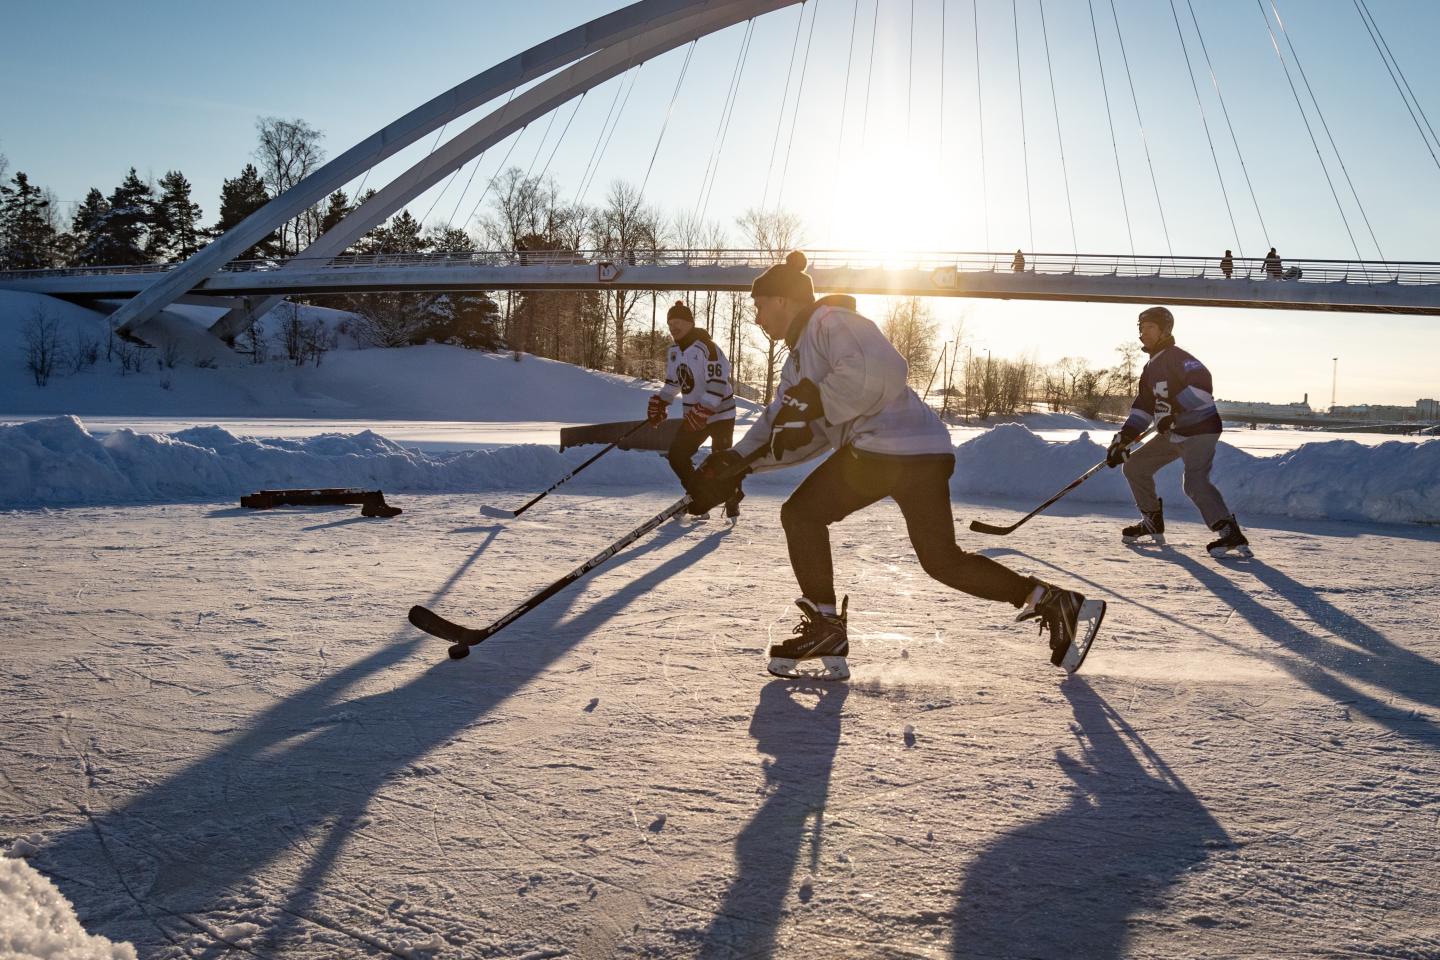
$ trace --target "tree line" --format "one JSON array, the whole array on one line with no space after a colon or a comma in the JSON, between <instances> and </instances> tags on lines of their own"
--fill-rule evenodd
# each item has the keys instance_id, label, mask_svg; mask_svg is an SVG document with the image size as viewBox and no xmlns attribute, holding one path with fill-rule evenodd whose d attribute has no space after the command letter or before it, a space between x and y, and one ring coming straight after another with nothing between
<instances>
[{"instance_id":1,"label":"tree line","mask_svg":"<svg viewBox=\"0 0 1440 960\"><path fill-rule=\"evenodd\" d=\"M181 262L317 169L324 162L323 133L302 120L259 117L253 161L222 183L218 216L209 225L182 171L170 170L152 185L131 169L109 195L92 187L66 224L61 222L53 195L19 172L6 182L6 159L0 154L0 270ZM464 293L387 292L290 298L355 313L353 336L366 345L391 347L434 342L536 355L597 369L654 378L662 375L669 336L662 317L674 297L666 293L617 289L589 291L468 291ZM510 167L492 176L470 221L476 233L452 222L423 224L406 209L366 232L340 255L465 255L484 249L526 262L577 263L580 251L595 251L620 265L643 263L678 248L702 257L736 245L731 226L687 213L667 216L628 181L615 179L600 202L586 204L583 195L567 199L557 181ZM1038 403L1095 416L1134 387L1135 347L1124 348L1117 367L1098 371L1076 357L1045 367L1030 359L976 357L957 364L964 329L956 328L948 347L941 405L978 416L1017 413ZM690 291L679 295L730 356L739 392L768 402L784 358L784 348L758 335L748 294L731 291ZM377 193L372 188L353 198L341 189L262 239L237 260L295 257ZM917 388L935 381L938 325L925 299L892 297L880 323L907 360ZM780 258L805 243L803 221L788 211L749 209L732 222L740 245ZM294 311L281 319L288 358L307 355ZM260 330L254 326L238 342L259 361L269 356Z\"/></svg>"}]
</instances>

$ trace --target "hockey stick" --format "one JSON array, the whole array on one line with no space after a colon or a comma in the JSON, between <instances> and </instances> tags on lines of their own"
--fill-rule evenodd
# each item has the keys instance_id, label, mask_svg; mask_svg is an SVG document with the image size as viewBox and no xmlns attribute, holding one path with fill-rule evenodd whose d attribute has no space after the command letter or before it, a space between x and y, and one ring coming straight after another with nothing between
<instances>
[{"instance_id":1,"label":"hockey stick","mask_svg":"<svg viewBox=\"0 0 1440 960\"><path fill-rule=\"evenodd\" d=\"M482 514L490 517L506 519L514 519L597 460L648 425L651 421L645 420L614 441L516 510L504 510L486 505L480 508Z\"/></svg>"},{"instance_id":2,"label":"hockey stick","mask_svg":"<svg viewBox=\"0 0 1440 960\"><path fill-rule=\"evenodd\" d=\"M1019 520L1007 526L996 526L977 520L970 523L970 531L1001 536L1008 535L1032 518L1043 511L1107 466L1107 461L1102 460ZM1135 440L1143 440L1152 433L1153 428L1148 427ZM1133 447L1127 445L1127 457Z\"/></svg>"},{"instance_id":3,"label":"hockey stick","mask_svg":"<svg viewBox=\"0 0 1440 960\"><path fill-rule=\"evenodd\" d=\"M690 507L692 498L687 494L654 517L639 526L584 563L531 597L502 617L484 628L470 628L449 620L420 605L413 606L407 615L411 624L427 633L453 643L448 652L452 660L468 657L470 647L479 644L612 557L621 550ZM743 460L737 471L742 470L765 453L765 446Z\"/></svg>"}]
</instances>

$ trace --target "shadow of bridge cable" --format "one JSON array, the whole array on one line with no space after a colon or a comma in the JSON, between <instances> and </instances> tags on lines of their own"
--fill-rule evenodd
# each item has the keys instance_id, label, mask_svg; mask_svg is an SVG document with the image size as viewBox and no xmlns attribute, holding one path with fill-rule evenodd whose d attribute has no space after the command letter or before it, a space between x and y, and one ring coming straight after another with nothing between
<instances>
[{"instance_id":1,"label":"shadow of bridge cable","mask_svg":"<svg viewBox=\"0 0 1440 960\"><path fill-rule=\"evenodd\" d=\"M1060 686L1074 712L1081 758L1057 749L1056 761L1074 783L1066 808L1014 830L983 850L972 863L960 890L952 920L952 955L958 958L1047 958L1101 960L1126 956L1132 916L1162 904L1173 885L1231 842L1225 831L1195 795L1105 699L1079 677L1071 677ZM1208 918L1187 918L1203 927Z\"/></svg>"},{"instance_id":2,"label":"shadow of bridge cable","mask_svg":"<svg viewBox=\"0 0 1440 960\"><path fill-rule=\"evenodd\" d=\"M704 958L762 958L774 955L779 922L789 910L786 902L796 867L804 856L813 872L818 864L830 778L841 737L841 716L849 689L847 685L796 681L774 681L763 687L749 730L758 750L774 759L765 762L766 800L735 841L737 873L702 940L697 956ZM802 902L809 897L807 886L799 891Z\"/></svg>"},{"instance_id":3,"label":"shadow of bridge cable","mask_svg":"<svg viewBox=\"0 0 1440 960\"><path fill-rule=\"evenodd\" d=\"M373 694L345 698L355 686L421 649L443 650L435 641L413 637L408 626L388 645L257 715L236 738L171 778L55 838L32 861L55 880L94 932L134 943L142 955L172 946L171 929L187 929L184 915L204 915L243 890L273 913L261 938L266 948L280 948L305 918L315 916L321 888L373 800L387 783L408 775L417 761L459 736L631 602L648 594L719 544L712 536L633 580L622 589L561 626L556 626L580 588L553 598L539 627L547 641L507 651L506 669L475 676L476 656L460 664L443 660L405 684ZM305 858L296 881L269 881L260 874L285 854L298 852ZM430 601L444 597L494 536L477 548ZM669 542L660 537L622 555L631 560Z\"/></svg>"},{"instance_id":4,"label":"shadow of bridge cable","mask_svg":"<svg viewBox=\"0 0 1440 960\"><path fill-rule=\"evenodd\" d=\"M1182 568L1237 613L1262 636L1279 645L1288 655L1250 647L1203 629L1159 609L1127 597L1122 599L1176 626L1198 634L1234 650L1266 661L1332 701L1353 704L1369 718L1393 733L1432 749L1440 749L1440 724L1426 717L1412 717L1409 709L1399 708L1354 685L1361 682L1432 707L1440 706L1440 664L1397 645L1374 628L1323 599L1314 590L1258 560L1230 564L1228 568L1250 573L1290 604L1341 638L1345 644L1317 635L1270 609L1210 566L1173 549L1146 550L1146 556ZM1064 569L1015 549L1001 548L985 551L987 555L1010 554L1057 570ZM1069 570L1066 575L1100 591L1112 592L1104 586Z\"/></svg>"}]
</instances>

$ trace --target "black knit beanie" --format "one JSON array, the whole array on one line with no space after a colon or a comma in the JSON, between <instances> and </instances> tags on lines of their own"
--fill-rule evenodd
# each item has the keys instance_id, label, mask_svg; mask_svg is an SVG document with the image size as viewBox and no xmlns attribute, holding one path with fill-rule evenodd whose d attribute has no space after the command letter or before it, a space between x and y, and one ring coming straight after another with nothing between
<instances>
[{"instance_id":1,"label":"black knit beanie","mask_svg":"<svg viewBox=\"0 0 1440 960\"><path fill-rule=\"evenodd\" d=\"M770 267L753 282L751 291L752 297L769 296L778 296L806 303L814 302L814 291L811 277L804 272L807 262L805 255L799 251L789 253L784 262Z\"/></svg>"},{"instance_id":2,"label":"black knit beanie","mask_svg":"<svg viewBox=\"0 0 1440 960\"><path fill-rule=\"evenodd\" d=\"M681 319L694 324L694 316L692 310L685 304L683 300L678 300L667 310L666 320Z\"/></svg>"}]
</instances>

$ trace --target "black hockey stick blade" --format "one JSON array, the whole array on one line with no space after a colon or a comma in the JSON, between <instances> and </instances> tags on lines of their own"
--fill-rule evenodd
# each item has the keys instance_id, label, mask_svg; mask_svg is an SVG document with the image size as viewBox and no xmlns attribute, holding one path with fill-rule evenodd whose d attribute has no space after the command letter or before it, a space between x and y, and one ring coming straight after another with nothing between
<instances>
[{"instance_id":1,"label":"black hockey stick blade","mask_svg":"<svg viewBox=\"0 0 1440 960\"><path fill-rule=\"evenodd\" d=\"M448 653L452 659L460 659L468 655L469 647L484 641L490 634L488 630L469 628L451 621L420 605L414 605L410 610L408 616L410 623L419 629L438 638L450 641L453 645Z\"/></svg>"},{"instance_id":2,"label":"black hockey stick blade","mask_svg":"<svg viewBox=\"0 0 1440 960\"><path fill-rule=\"evenodd\" d=\"M482 515L490 518L501 519L514 519L517 515L515 511L502 509L487 505L481 505L480 510Z\"/></svg>"},{"instance_id":3,"label":"black hockey stick blade","mask_svg":"<svg viewBox=\"0 0 1440 960\"><path fill-rule=\"evenodd\" d=\"M976 520L970 523L970 530L981 533L1000 536L1009 535L1019 524L1014 524L1007 526L999 526L988 524L982 521Z\"/></svg>"}]
</instances>

